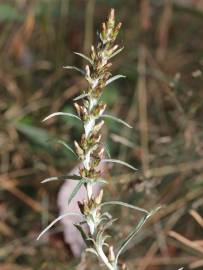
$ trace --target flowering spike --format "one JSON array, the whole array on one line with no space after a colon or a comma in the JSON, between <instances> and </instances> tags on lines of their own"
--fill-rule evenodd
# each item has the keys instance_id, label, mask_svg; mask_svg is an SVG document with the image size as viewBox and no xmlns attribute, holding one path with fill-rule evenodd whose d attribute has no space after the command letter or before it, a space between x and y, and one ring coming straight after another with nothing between
<instances>
[{"instance_id":1,"label":"flowering spike","mask_svg":"<svg viewBox=\"0 0 203 270\"><path fill-rule=\"evenodd\" d=\"M102 24L102 30L99 35L100 39L96 46L91 46L90 57L79 53L75 53L88 61L89 65L85 65L85 71L81 71L83 75L87 81L88 85L87 89L75 99L79 102L74 104L78 116L68 113L59 112L49 115L45 120L57 115L63 115L76 118L82 122L84 131L79 142L74 141L76 153L81 160L81 164L79 170L79 181L69 198L69 202L72 200L82 185L86 188L87 195L87 199L82 202L77 202L81 212L80 216L84 219L82 223L86 223L89 229L89 235L84 237L84 232L81 225L77 225L83 237L86 241L84 242L90 243L87 250L91 250L105 265L108 270L117 270L119 269L126 270L126 266L118 267L118 257L130 240L142 226L149 216L148 212L135 229L126 238L115 256L113 246L106 242L108 235L105 235L105 230L115 221L108 212L102 213L102 207L106 203L102 203L103 193L102 189L96 197L93 188L94 184L100 184L106 182L102 179L101 170L97 168L102 160L102 165L106 162L117 163L124 165L132 169L136 169L124 161L113 159L104 159L104 148L101 142L101 128L105 122L99 118L110 118L128 126L123 120L104 114L107 105L101 99L105 86L119 78L124 77L121 75L112 76L109 70L112 64L110 60L122 50L115 42L116 38L122 23L115 24L115 10L111 9L110 13L105 23ZM108 256L102 248L108 247ZM66 68L71 68L80 71L78 68L70 66ZM127 206L121 202L115 204ZM51 225L56 223L55 220Z\"/></svg>"}]
</instances>

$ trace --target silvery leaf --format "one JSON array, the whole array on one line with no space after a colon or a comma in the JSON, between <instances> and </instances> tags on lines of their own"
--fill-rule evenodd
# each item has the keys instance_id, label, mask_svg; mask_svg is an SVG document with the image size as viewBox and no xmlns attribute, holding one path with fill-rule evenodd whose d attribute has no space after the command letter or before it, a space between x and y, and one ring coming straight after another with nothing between
<instances>
[{"instance_id":1,"label":"silvery leaf","mask_svg":"<svg viewBox=\"0 0 203 270\"><path fill-rule=\"evenodd\" d=\"M85 251L88 252L92 253L98 257L98 255L96 251L94 250L96 249L90 248L86 248Z\"/></svg>"},{"instance_id":2,"label":"silvery leaf","mask_svg":"<svg viewBox=\"0 0 203 270\"><path fill-rule=\"evenodd\" d=\"M44 179L41 183L45 183L58 180L76 180L78 181L82 179L81 176L73 175L63 175L65 176L52 177Z\"/></svg>"},{"instance_id":3,"label":"silvery leaf","mask_svg":"<svg viewBox=\"0 0 203 270\"><path fill-rule=\"evenodd\" d=\"M66 213L62 215L61 215L53 221L41 232L37 238L38 241L49 229L59 221L64 218L68 216L83 216L82 214L74 213Z\"/></svg>"},{"instance_id":4,"label":"silvery leaf","mask_svg":"<svg viewBox=\"0 0 203 270\"><path fill-rule=\"evenodd\" d=\"M106 87L108 85L114 81L121 78L125 78L127 76L121 75L116 75L112 77L106 81Z\"/></svg>"},{"instance_id":5,"label":"silvery leaf","mask_svg":"<svg viewBox=\"0 0 203 270\"><path fill-rule=\"evenodd\" d=\"M86 179L82 178L78 183L74 189L69 197L68 202L69 205L70 203L74 197L77 193L79 189L80 189L82 185L86 183L88 181Z\"/></svg>"},{"instance_id":6,"label":"silvery leaf","mask_svg":"<svg viewBox=\"0 0 203 270\"><path fill-rule=\"evenodd\" d=\"M92 66L93 62L90 58L83 54L82 53L74 52L75 54L80 56L84 59L88 61Z\"/></svg>"},{"instance_id":7,"label":"silvery leaf","mask_svg":"<svg viewBox=\"0 0 203 270\"><path fill-rule=\"evenodd\" d=\"M121 243L116 256L116 265L118 261L118 259L120 255L124 249L132 239L140 230L145 223L148 218L148 215L145 215L140 221L135 228L136 229L133 229L130 233Z\"/></svg>"},{"instance_id":8,"label":"silvery leaf","mask_svg":"<svg viewBox=\"0 0 203 270\"><path fill-rule=\"evenodd\" d=\"M108 162L120 164L132 169L132 170L137 171L137 169L131 165L123 161L115 159L103 159L102 162Z\"/></svg>"},{"instance_id":9,"label":"silvery leaf","mask_svg":"<svg viewBox=\"0 0 203 270\"><path fill-rule=\"evenodd\" d=\"M100 207L102 207L106 205L119 205L129 208L139 211L148 215L149 213L148 211L142 208L129 204L119 201L109 201L107 202L102 203L101 202Z\"/></svg>"},{"instance_id":10,"label":"silvery leaf","mask_svg":"<svg viewBox=\"0 0 203 270\"><path fill-rule=\"evenodd\" d=\"M81 69L77 67L73 66L65 66L62 68L75 70L79 72L83 75L85 75L85 72Z\"/></svg>"},{"instance_id":11,"label":"silvery leaf","mask_svg":"<svg viewBox=\"0 0 203 270\"><path fill-rule=\"evenodd\" d=\"M62 140L54 140L54 142L62 145L77 157L78 157L74 150L67 144Z\"/></svg>"},{"instance_id":12,"label":"silvery leaf","mask_svg":"<svg viewBox=\"0 0 203 270\"><path fill-rule=\"evenodd\" d=\"M79 117L71 113L60 112L56 112L54 113L53 113L49 115L42 120L42 122L46 121L51 118L57 116L67 116L78 119L79 120L81 120Z\"/></svg>"},{"instance_id":13,"label":"silvery leaf","mask_svg":"<svg viewBox=\"0 0 203 270\"><path fill-rule=\"evenodd\" d=\"M122 124L128 127L128 128L132 128L132 126L131 126L123 120L114 116L112 116L107 114L103 114L99 117L104 118L108 118Z\"/></svg>"},{"instance_id":14,"label":"silvery leaf","mask_svg":"<svg viewBox=\"0 0 203 270\"><path fill-rule=\"evenodd\" d=\"M82 94L73 99L75 101L82 99L89 96L89 94L85 93Z\"/></svg>"},{"instance_id":15,"label":"silvery leaf","mask_svg":"<svg viewBox=\"0 0 203 270\"><path fill-rule=\"evenodd\" d=\"M119 53L125 48L123 47L119 49L112 54L109 59L113 58L115 56Z\"/></svg>"}]
</instances>

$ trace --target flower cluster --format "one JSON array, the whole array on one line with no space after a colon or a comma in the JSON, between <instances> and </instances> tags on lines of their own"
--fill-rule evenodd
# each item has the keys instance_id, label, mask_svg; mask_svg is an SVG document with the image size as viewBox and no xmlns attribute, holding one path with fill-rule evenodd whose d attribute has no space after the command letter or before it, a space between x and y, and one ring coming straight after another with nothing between
<instances>
[{"instance_id":1,"label":"flower cluster","mask_svg":"<svg viewBox=\"0 0 203 270\"><path fill-rule=\"evenodd\" d=\"M104 149L101 143L101 129L104 123L104 122L101 118L106 108L106 104L101 99L104 87L108 84L111 73L109 72L109 68L112 64L108 61L120 51L118 45L113 45L122 23L115 25L115 17L114 10L112 9L106 23L102 23L102 30L99 37L100 41L97 47L92 46L90 56L88 60L90 64L85 66L85 78L88 83L88 88L83 94L82 105L74 103L78 116L81 118L84 126L84 133L81 138L80 142L75 142L75 148L83 166L80 170L81 177L89 179L85 184L87 187L88 195L88 199L92 201L92 186L97 180L101 174L97 169L98 166L103 156Z\"/></svg>"}]
</instances>

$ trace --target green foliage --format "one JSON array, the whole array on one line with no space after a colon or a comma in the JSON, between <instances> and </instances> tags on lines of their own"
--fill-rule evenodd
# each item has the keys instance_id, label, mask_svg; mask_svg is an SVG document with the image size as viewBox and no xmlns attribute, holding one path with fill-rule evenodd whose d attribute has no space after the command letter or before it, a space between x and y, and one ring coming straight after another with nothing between
<instances>
[{"instance_id":1,"label":"green foliage","mask_svg":"<svg viewBox=\"0 0 203 270\"><path fill-rule=\"evenodd\" d=\"M11 5L7 4L2 4L1 2L0 7L0 21L6 22L7 21L9 22L24 21L22 20L26 17L25 16L22 12L18 12L20 11L15 7Z\"/></svg>"},{"instance_id":2,"label":"green foliage","mask_svg":"<svg viewBox=\"0 0 203 270\"><path fill-rule=\"evenodd\" d=\"M32 126L34 125L29 125L22 123L17 123L16 126L17 130L21 132L21 133L25 135L31 140L35 143L44 147L47 148L48 144L46 143L49 141L53 141L53 138L43 129L38 127Z\"/></svg>"}]
</instances>

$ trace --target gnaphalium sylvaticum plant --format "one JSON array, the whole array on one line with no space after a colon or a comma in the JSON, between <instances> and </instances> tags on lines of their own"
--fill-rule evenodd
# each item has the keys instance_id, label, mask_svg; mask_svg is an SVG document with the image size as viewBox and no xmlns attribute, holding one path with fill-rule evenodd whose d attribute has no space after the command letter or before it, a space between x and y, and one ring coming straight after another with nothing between
<instances>
[{"instance_id":1,"label":"gnaphalium sylvaticum plant","mask_svg":"<svg viewBox=\"0 0 203 270\"><path fill-rule=\"evenodd\" d=\"M86 56L77 52L77 54L84 58L88 63L84 71L74 66L68 66L64 68L78 70L85 78L88 84L88 88L73 100L77 115L63 112L57 112L50 115L43 120L45 121L53 117L62 115L75 118L80 121L84 128L84 131L79 142L74 141L75 147L75 151L65 143L60 141L65 147L76 155L81 162L81 166L79 170L79 175L68 175L57 177L52 177L44 180L43 182L48 182L54 180L66 180L70 179L78 181L77 185L71 194L67 203L71 201L82 185L86 187L87 199L78 203L81 213L66 213L60 216L56 219L46 228L39 235L38 239L54 225L58 221L68 216L74 215L81 216L83 221L75 225L81 234L87 246L86 251L91 252L97 256L99 261L105 265L107 269L113 270L128 269L124 264L119 264L119 257L122 252L131 239L135 236L147 220L156 210L148 211L141 208L118 201L102 202L103 194L103 189L96 197L93 193L93 186L101 182L104 186L108 182L101 177L101 172L98 168L100 162L111 162L120 164L136 170L134 167L125 162L118 160L105 158L105 150L101 141L101 129L104 123L104 119L109 118L118 122L131 128L127 123L122 120L104 113L106 105L102 100L102 95L105 87L117 79L124 77L123 75L118 75L112 76L109 70L112 64L110 60L122 50L115 42L118 34L121 27L121 23L115 24L115 13L113 8L104 24L103 22L101 33L99 33L99 41L96 47L92 46L90 56ZM109 235L105 232L115 221L108 212L102 211L105 206L114 204L130 208L140 212L144 215L140 221L130 233L117 247L113 247L108 241ZM84 223L88 228L88 230L84 229Z\"/></svg>"}]
</instances>

